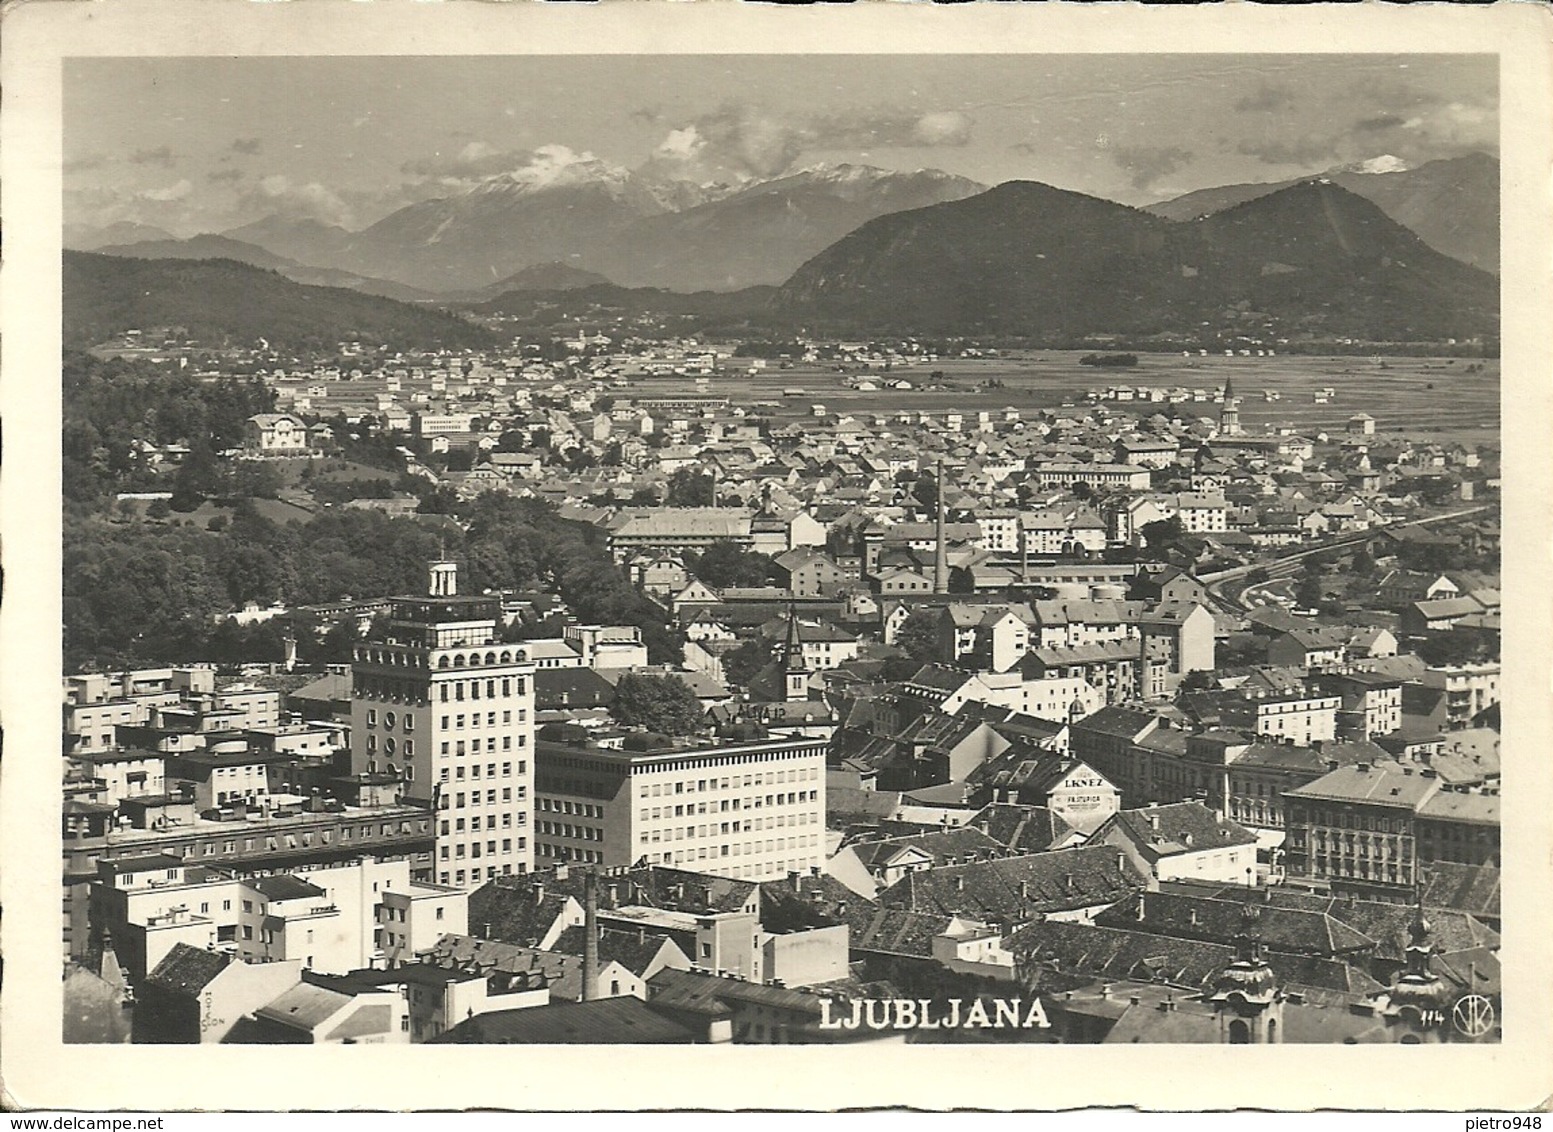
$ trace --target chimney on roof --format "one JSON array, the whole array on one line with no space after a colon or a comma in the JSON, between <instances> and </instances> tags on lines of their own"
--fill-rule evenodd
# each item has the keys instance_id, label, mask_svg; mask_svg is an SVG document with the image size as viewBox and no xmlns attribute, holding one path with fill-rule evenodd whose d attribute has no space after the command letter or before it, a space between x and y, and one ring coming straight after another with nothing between
<instances>
[{"instance_id":1,"label":"chimney on roof","mask_svg":"<svg viewBox=\"0 0 1553 1132\"><path fill-rule=\"evenodd\" d=\"M964 877L962 873L954 878L955 884L955 890L958 892L963 892L964 888Z\"/></svg>"},{"instance_id":2,"label":"chimney on roof","mask_svg":"<svg viewBox=\"0 0 1553 1132\"><path fill-rule=\"evenodd\" d=\"M1363 774L1367 774L1371 768L1371 764L1367 762L1358 762L1355 768L1358 773Z\"/></svg>"},{"instance_id":3,"label":"chimney on roof","mask_svg":"<svg viewBox=\"0 0 1553 1132\"><path fill-rule=\"evenodd\" d=\"M533 898L536 906L542 903L545 891L543 882L536 879L533 888Z\"/></svg>"},{"instance_id":4,"label":"chimney on roof","mask_svg":"<svg viewBox=\"0 0 1553 1132\"><path fill-rule=\"evenodd\" d=\"M1328 759L1326 762L1327 771L1335 771L1339 765L1338 761L1334 759Z\"/></svg>"},{"instance_id":5,"label":"chimney on roof","mask_svg":"<svg viewBox=\"0 0 1553 1132\"><path fill-rule=\"evenodd\" d=\"M1029 899L1029 884L1027 880L1021 880L1019 883L1019 894L1022 899Z\"/></svg>"},{"instance_id":6,"label":"chimney on roof","mask_svg":"<svg viewBox=\"0 0 1553 1132\"><path fill-rule=\"evenodd\" d=\"M802 889L801 880L801 873L795 870L788 871L788 880L794 893L801 893Z\"/></svg>"}]
</instances>

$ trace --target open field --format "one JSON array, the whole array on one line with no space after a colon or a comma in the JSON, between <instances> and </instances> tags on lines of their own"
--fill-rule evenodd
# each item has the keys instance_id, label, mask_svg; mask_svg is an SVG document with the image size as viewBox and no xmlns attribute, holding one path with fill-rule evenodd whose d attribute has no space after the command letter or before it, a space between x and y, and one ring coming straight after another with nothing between
<instances>
[{"instance_id":1,"label":"open field","mask_svg":"<svg viewBox=\"0 0 1553 1132\"><path fill-rule=\"evenodd\" d=\"M1498 360L1482 361L1482 372L1468 374L1466 359L1388 358L1378 363L1367 358L1300 356L1234 358L1144 354L1135 368L1107 369L1080 365L1078 352L1045 351L983 359L951 359L882 371L838 372L833 365L801 366L714 377L699 394L727 396L737 404L773 402L781 415L803 415L816 402L833 411L888 413L903 410L998 410L1008 406L1031 410L1077 403L1086 391L1111 386L1151 386L1219 389L1230 377L1241 400L1241 423L1250 432L1261 432L1266 425L1289 424L1303 433L1341 430L1351 415L1362 410L1376 417L1378 431L1390 434L1436 435L1474 443L1496 443L1500 425ZM631 377L626 396L663 396L693 392L689 377ZM845 378L904 378L915 384L928 384L933 370L943 371L942 389L851 389L843 383ZM1186 403L1181 410L1216 418L1219 406L1210 401ZM1315 404L1313 393L1327 386L1337 391L1329 404ZM1148 403L1120 402L1111 405L1124 413L1146 411ZM802 388L802 397L783 397L783 389ZM1263 391L1277 392L1281 400L1264 402ZM1004 383L1001 388L983 388L992 378Z\"/></svg>"}]
</instances>

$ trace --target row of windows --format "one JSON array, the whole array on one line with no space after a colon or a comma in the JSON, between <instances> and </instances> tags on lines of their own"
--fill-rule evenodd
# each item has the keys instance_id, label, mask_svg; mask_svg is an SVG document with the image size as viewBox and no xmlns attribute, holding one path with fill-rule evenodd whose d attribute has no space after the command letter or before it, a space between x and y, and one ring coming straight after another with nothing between
<instances>
[{"instance_id":1,"label":"row of windows","mask_svg":"<svg viewBox=\"0 0 1553 1132\"><path fill-rule=\"evenodd\" d=\"M439 859L445 861L450 860L450 848L452 859L463 860L466 856L466 844L461 842L451 846L444 844L439 846ZM468 858L477 859L482 858L482 843L477 841L468 843L467 854ZM493 839L483 843L485 855L493 856L497 854L497 841ZM509 839L500 839L501 852L505 854L513 852L513 841ZM526 849L526 838L517 838L518 850Z\"/></svg>"},{"instance_id":2,"label":"row of windows","mask_svg":"<svg viewBox=\"0 0 1553 1132\"><path fill-rule=\"evenodd\" d=\"M392 735L384 738L382 749L385 756L394 757L398 752L399 748L397 740ZM366 750L369 755L377 753L377 735L369 734L366 738ZM403 742L403 756L408 759L414 757L414 740L406 738Z\"/></svg>"},{"instance_id":3,"label":"row of windows","mask_svg":"<svg viewBox=\"0 0 1553 1132\"><path fill-rule=\"evenodd\" d=\"M489 830L497 828L498 815L494 814L474 815L468 819L469 829L477 832L483 828ZM451 827L448 819L440 820L440 834L447 837L451 833L464 833L466 828L466 820L463 816L452 820ZM510 810L499 815L501 828L511 828L513 824L513 815ZM519 813L517 825L526 825L526 815Z\"/></svg>"},{"instance_id":4,"label":"row of windows","mask_svg":"<svg viewBox=\"0 0 1553 1132\"><path fill-rule=\"evenodd\" d=\"M467 749L465 740L459 740L454 742L444 741L440 744L439 756L444 757L461 757L467 754L482 754L481 738L470 739ZM493 736L484 738L483 753L494 753L497 749L497 738ZM500 739L500 750L509 752L513 747L513 736L504 734ZM528 744L528 735L520 732L517 736L517 748L525 748Z\"/></svg>"},{"instance_id":5,"label":"row of windows","mask_svg":"<svg viewBox=\"0 0 1553 1132\"><path fill-rule=\"evenodd\" d=\"M669 828L664 830L643 831L639 836L640 843L654 843L661 841L682 840L718 834L757 832L761 830L818 823L819 815L810 813L788 816L783 814L778 817Z\"/></svg>"},{"instance_id":6,"label":"row of windows","mask_svg":"<svg viewBox=\"0 0 1553 1132\"><path fill-rule=\"evenodd\" d=\"M539 857L557 860L573 860L588 863L603 863L604 857L602 851L566 846L559 846L541 842L536 845L536 853Z\"/></svg>"},{"instance_id":7,"label":"row of windows","mask_svg":"<svg viewBox=\"0 0 1553 1132\"><path fill-rule=\"evenodd\" d=\"M497 712L491 711L482 715L478 713L467 715L461 714L452 716L444 715L439 717L441 730L457 729L461 730L466 728L466 721L469 728L497 725ZM513 710L502 710L501 715L501 724L506 725L513 723L514 715ZM518 723L527 723L527 709L517 709L516 718Z\"/></svg>"},{"instance_id":8,"label":"row of windows","mask_svg":"<svg viewBox=\"0 0 1553 1132\"><path fill-rule=\"evenodd\" d=\"M818 791L801 791L782 794L758 796L720 800L714 803L707 802L682 804L671 807L642 807L639 812L641 821L657 820L707 814L711 812L733 812L770 807L814 802L818 800ZM709 806L715 806L715 809L709 810Z\"/></svg>"},{"instance_id":9,"label":"row of windows","mask_svg":"<svg viewBox=\"0 0 1553 1132\"><path fill-rule=\"evenodd\" d=\"M466 807L478 807L482 805L497 805L498 789L492 788L483 792L479 791L459 792L450 795L446 793L442 794L440 809L462 809ZM500 789L500 802L505 803L513 802L514 788L505 787ZM526 788L521 786L516 788L520 800L526 797ZM520 812L518 818L519 824L523 824L526 819L526 813Z\"/></svg>"},{"instance_id":10,"label":"row of windows","mask_svg":"<svg viewBox=\"0 0 1553 1132\"><path fill-rule=\"evenodd\" d=\"M638 797L658 797L667 794L679 794L810 780L818 779L819 769L816 765L781 769L773 771L732 777L687 779L668 783L640 783L638 789Z\"/></svg>"},{"instance_id":11,"label":"row of windows","mask_svg":"<svg viewBox=\"0 0 1553 1132\"><path fill-rule=\"evenodd\" d=\"M687 849L683 851L686 855L685 860L761 855L767 853L817 847L820 838L816 834L718 845L714 846L698 846L695 850ZM655 832L650 835L643 833L638 840L643 844L652 844L685 839L681 837L661 837ZM723 832L733 833L738 831L728 830ZM694 851L695 857L689 856Z\"/></svg>"},{"instance_id":12,"label":"row of windows","mask_svg":"<svg viewBox=\"0 0 1553 1132\"><path fill-rule=\"evenodd\" d=\"M470 870L459 869L452 872L445 870L439 872L439 884L463 886L467 884L477 884L484 880L492 880L498 875L511 875L514 871L512 864L504 864L500 866L489 866L483 869L477 868ZM527 864L519 863L515 871L520 875L527 873Z\"/></svg>"},{"instance_id":13,"label":"row of windows","mask_svg":"<svg viewBox=\"0 0 1553 1132\"><path fill-rule=\"evenodd\" d=\"M537 801L537 806L540 811L559 813L597 819L602 819L604 815L604 807L588 803L574 802L567 800L557 800L546 797L540 797Z\"/></svg>"},{"instance_id":14,"label":"row of windows","mask_svg":"<svg viewBox=\"0 0 1553 1132\"><path fill-rule=\"evenodd\" d=\"M536 823L537 834L589 841L604 841L604 833L602 828L541 820Z\"/></svg>"}]
</instances>

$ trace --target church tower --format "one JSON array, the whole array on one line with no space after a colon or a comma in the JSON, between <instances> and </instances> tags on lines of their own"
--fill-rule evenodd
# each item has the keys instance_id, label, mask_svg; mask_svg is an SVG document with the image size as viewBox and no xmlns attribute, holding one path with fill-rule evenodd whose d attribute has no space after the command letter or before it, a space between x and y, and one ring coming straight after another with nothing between
<instances>
[{"instance_id":1,"label":"church tower","mask_svg":"<svg viewBox=\"0 0 1553 1132\"><path fill-rule=\"evenodd\" d=\"M1219 424L1219 436L1241 436L1241 428L1239 412L1240 399L1234 395L1232 379L1227 377L1223 391Z\"/></svg>"},{"instance_id":2,"label":"church tower","mask_svg":"<svg viewBox=\"0 0 1553 1132\"><path fill-rule=\"evenodd\" d=\"M1236 937L1236 957L1219 975L1207 1000L1213 1007L1219 1022L1220 1041L1225 1044L1277 1044L1283 1041L1283 994L1262 953L1259 927L1260 909L1248 901L1244 907L1241 930Z\"/></svg>"},{"instance_id":3,"label":"church tower","mask_svg":"<svg viewBox=\"0 0 1553 1132\"><path fill-rule=\"evenodd\" d=\"M1424 916L1420 887L1414 918L1409 927L1409 944L1405 950L1406 965L1384 997L1380 1013L1397 1032L1396 1040L1406 1044L1430 1044L1443 1042L1449 991L1443 980L1431 970L1430 963L1434 949L1429 937L1431 928Z\"/></svg>"},{"instance_id":4,"label":"church tower","mask_svg":"<svg viewBox=\"0 0 1553 1132\"><path fill-rule=\"evenodd\" d=\"M807 701L809 672L804 659L798 618L794 607L790 606L786 637L783 652L783 663L785 698L787 702Z\"/></svg>"}]
</instances>

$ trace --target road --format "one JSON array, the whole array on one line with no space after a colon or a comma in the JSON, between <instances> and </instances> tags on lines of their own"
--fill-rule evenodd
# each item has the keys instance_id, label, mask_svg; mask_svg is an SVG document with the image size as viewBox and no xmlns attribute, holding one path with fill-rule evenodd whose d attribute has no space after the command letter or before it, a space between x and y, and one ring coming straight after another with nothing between
<instances>
[{"instance_id":1,"label":"road","mask_svg":"<svg viewBox=\"0 0 1553 1132\"><path fill-rule=\"evenodd\" d=\"M1244 589L1231 598L1221 588L1227 583L1243 578L1258 570L1264 571L1269 579L1290 576L1298 572L1301 561L1309 557L1363 544L1383 531L1441 523L1496 510L1497 504L1479 506L1356 532L1314 545L1305 546L1268 561L1237 567L1200 576L1210 594L1231 608L1244 608L1239 599Z\"/></svg>"}]
</instances>

